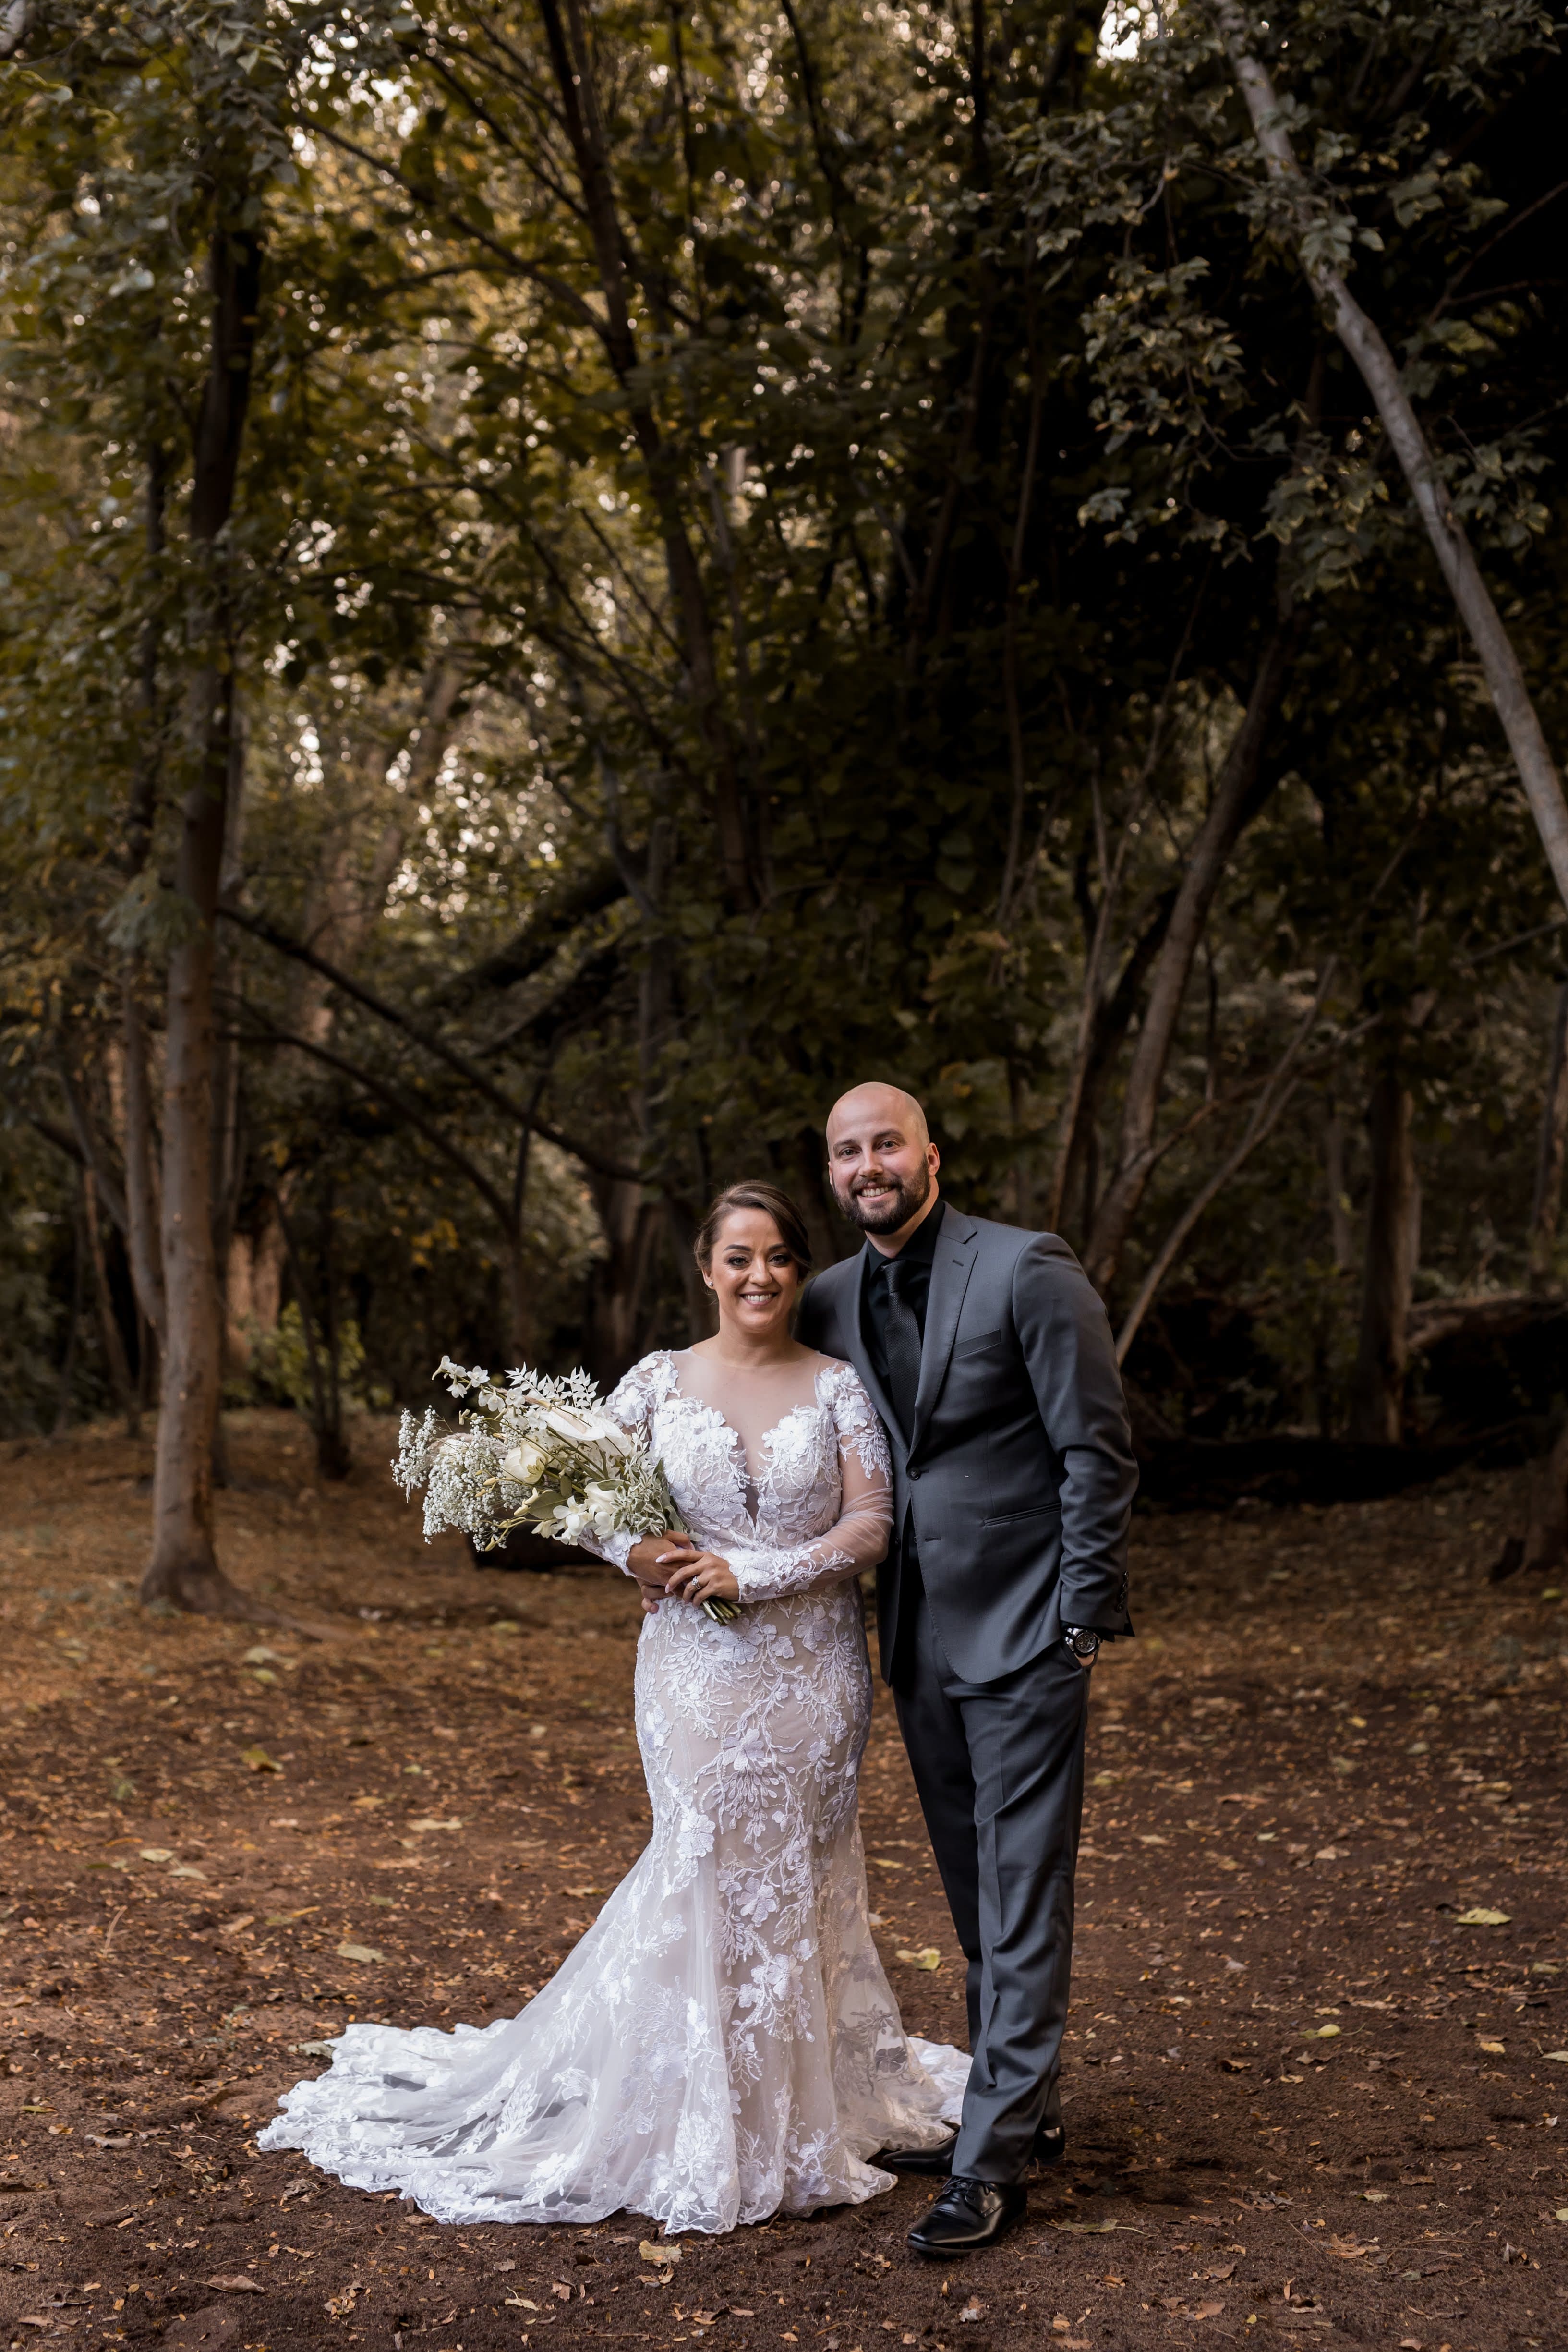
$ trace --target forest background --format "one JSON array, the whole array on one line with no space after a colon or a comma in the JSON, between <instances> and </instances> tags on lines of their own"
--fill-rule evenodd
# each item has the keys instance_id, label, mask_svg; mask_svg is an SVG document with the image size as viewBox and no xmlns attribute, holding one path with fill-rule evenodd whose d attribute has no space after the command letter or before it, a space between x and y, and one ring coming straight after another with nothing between
<instances>
[{"instance_id":1,"label":"forest background","mask_svg":"<svg viewBox=\"0 0 1568 2352\"><path fill-rule=\"evenodd\" d=\"M1312 1449L1320 1479L1399 1475L1460 1445L1544 1446L1561 1412L1568 998L1551 828L1483 640L1433 553L1442 530L1471 549L1547 745L1568 741L1563 629L1568 316L1563 298L1564 10L1514 1L1179 6L656 0L266 5L259 0L0 6L0 1433L159 1412L152 1599L231 1606L211 1538L225 1402L291 1401L311 1417L323 1471L347 1475L346 1412L423 1398L439 1356L618 1371L645 1349L707 1328L689 1239L718 1183L767 1172L801 1199L823 1261L855 1245L824 1189L821 1119L841 1086L874 1072L922 1096L964 1207L1068 1235L1112 1309L1147 1459L1223 1440ZM1430 458L1427 526L1392 409L1354 359L1336 285L1376 327Z\"/></svg>"}]
</instances>

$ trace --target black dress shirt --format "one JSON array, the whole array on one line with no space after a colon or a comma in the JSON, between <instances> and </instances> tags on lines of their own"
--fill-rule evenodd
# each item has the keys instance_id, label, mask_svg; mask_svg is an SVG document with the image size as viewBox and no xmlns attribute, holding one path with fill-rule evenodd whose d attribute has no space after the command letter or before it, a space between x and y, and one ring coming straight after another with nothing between
<instances>
[{"instance_id":1,"label":"black dress shirt","mask_svg":"<svg viewBox=\"0 0 1568 2352\"><path fill-rule=\"evenodd\" d=\"M867 1268L863 1286L863 1334L868 1358L886 1394L891 1390L885 1331L891 1302L889 1270L895 1263L900 1268L902 1296L913 1310L924 1340L931 1275L939 1231L945 1213L945 1203L939 1199L899 1253L890 1257L866 1242Z\"/></svg>"}]
</instances>

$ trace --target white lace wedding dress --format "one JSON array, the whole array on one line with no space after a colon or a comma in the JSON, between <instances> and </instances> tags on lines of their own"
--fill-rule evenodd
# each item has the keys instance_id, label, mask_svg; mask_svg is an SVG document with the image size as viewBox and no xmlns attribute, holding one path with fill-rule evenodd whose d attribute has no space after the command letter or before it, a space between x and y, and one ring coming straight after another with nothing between
<instances>
[{"instance_id":1,"label":"white lace wedding dress","mask_svg":"<svg viewBox=\"0 0 1568 2352\"><path fill-rule=\"evenodd\" d=\"M745 1605L737 1622L721 1626L693 1604L666 1599L641 1628L634 1715L653 1809L652 1842L550 1982L515 2019L452 2032L353 2023L334 2044L330 2071L291 2090L259 2146L295 2148L350 2186L402 2192L442 2221L593 2221L626 2208L680 2230L718 2232L775 2213L863 2201L894 2183L867 2160L880 2148L935 2146L959 2118L968 2058L905 2035L871 1935L856 1780L870 1719L871 1685L856 1571L882 1556L891 1517L883 1433L853 1369L821 1357L739 1379L705 1354L658 1352L635 1366L609 1403L623 1427L651 1432L687 1528L732 1564ZM604 1547L624 1567L629 1538Z\"/></svg>"}]
</instances>

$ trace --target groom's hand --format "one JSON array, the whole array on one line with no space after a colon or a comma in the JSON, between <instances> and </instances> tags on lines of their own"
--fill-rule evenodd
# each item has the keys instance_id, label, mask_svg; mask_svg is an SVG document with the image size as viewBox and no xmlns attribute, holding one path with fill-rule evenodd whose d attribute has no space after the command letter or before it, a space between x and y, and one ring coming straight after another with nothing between
<instances>
[{"instance_id":1,"label":"groom's hand","mask_svg":"<svg viewBox=\"0 0 1568 2352\"><path fill-rule=\"evenodd\" d=\"M671 1531L641 1538L628 1554L627 1568L639 1584L643 1613L656 1614L659 1601L666 1596L666 1584L672 1567L695 1558L698 1550L689 1537Z\"/></svg>"}]
</instances>

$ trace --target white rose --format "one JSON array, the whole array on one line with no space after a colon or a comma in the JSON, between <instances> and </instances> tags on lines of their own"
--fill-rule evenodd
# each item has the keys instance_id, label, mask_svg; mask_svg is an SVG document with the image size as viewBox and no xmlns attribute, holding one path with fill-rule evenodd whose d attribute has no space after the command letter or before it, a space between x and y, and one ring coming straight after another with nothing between
<instances>
[{"instance_id":1,"label":"white rose","mask_svg":"<svg viewBox=\"0 0 1568 2352\"><path fill-rule=\"evenodd\" d=\"M501 1476L521 1486L531 1487L537 1483L546 1465L546 1456L542 1450L526 1439L504 1457L499 1465Z\"/></svg>"}]
</instances>

